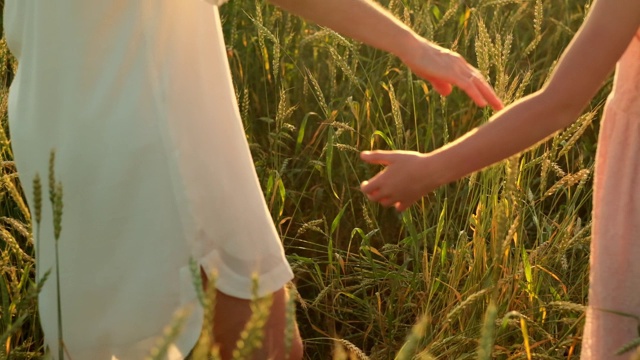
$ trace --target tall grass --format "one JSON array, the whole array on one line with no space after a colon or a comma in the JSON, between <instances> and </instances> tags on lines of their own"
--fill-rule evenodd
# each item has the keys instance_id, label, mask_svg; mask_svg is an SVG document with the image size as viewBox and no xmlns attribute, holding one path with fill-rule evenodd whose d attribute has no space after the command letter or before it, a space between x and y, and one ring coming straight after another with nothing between
<instances>
[{"instance_id":1,"label":"tall grass","mask_svg":"<svg viewBox=\"0 0 640 360\"><path fill-rule=\"evenodd\" d=\"M10 145L7 121L7 107L8 87L17 65L9 53L5 41L0 40L0 114L2 121L0 131L0 236L0 358L23 359L36 358L40 353L42 336L35 310L38 288L35 282L35 258L31 225L31 216L22 195Z\"/></svg>"},{"instance_id":2,"label":"tall grass","mask_svg":"<svg viewBox=\"0 0 640 360\"><path fill-rule=\"evenodd\" d=\"M429 85L409 72L396 58L347 39L327 29L314 26L260 2L231 2L222 9L229 54L241 111L265 194L298 277L297 284L301 297L300 315L309 358L326 359L336 337L349 341L374 359L394 358L417 318L429 318L415 351L439 358L577 358L586 300L591 184L597 117L604 95L595 99L589 112L570 128L536 148L493 168L441 189L402 215L370 203L356 190L359 183L379 170L358 162L358 151L374 148L429 150L441 146L488 119L492 112L476 108L459 92L445 99L429 90ZM507 103L542 86L560 53L584 18L587 4L574 1L389 1L385 3L393 13L425 36L464 55L487 76Z\"/></svg>"},{"instance_id":3,"label":"tall grass","mask_svg":"<svg viewBox=\"0 0 640 360\"><path fill-rule=\"evenodd\" d=\"M297 277L298 316L308 359L354 356L358 358L387 359L435 358L440 359L578 359L587 293L591 203L591 182L598 117L608 85L578 122L548 141L501 164L440 189L401 215L371 203L358 191L358 184L380 170L358 161L358 151L372 149L407 149L427 151L447 143L488 119L492 111L478 108L459 91L443 99L394 57L345 38L329 30L308 23L260 1L233 0L221 9L236 94L265 196ZM506 104L542 86L559 55L584 18L588 1L566 0L451 0L383 0L394 14L429 39L458 51L489 78ZM1 138L3 161L1 223L3 230L1 281L2 300L0 333L8 335L0 351L7 349L17 358L31 358L41 351L42 339L29 290L33 273L33 249L28 225L29 215L21 201L7 137ZM6 114L6 84L13 65L3 45L1 54L2 114Z\"/></svg>"}]
</instances>

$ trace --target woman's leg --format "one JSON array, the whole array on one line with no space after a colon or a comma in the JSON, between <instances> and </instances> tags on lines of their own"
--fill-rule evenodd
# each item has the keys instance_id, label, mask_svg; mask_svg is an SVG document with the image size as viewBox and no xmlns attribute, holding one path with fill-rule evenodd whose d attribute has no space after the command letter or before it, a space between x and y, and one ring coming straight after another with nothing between
<instances>
[{"instance_id":1,"label":"woman's leg","mask_svg":"<svg viewBox=\"0 0 640 360\"><path fill-rule=\"evenodd\" d=\"M285 288L281 288L272 294L272 303L269 310L269 316L264 327L263 347L255 350L253 360L279 360L283 359L294 360L301 360L303 355L303 346L297 325L294 318L293 337L288 357L285 356L285 341L287 302L289 295ZM215 344L219 347L220 353L223 360L231 359L233 351L241 334L252 314L251 304L252 300L237 298L216 290L213 326L213 336ZM205 292L207 291L208 277L202 268L201 273Z\"/></svg>"},{"instance_id":2,"label":"woman's leg","mask_svg":"<svg viewBox=\"0 0 640 360\"><path fill-rule=\"evenodd\" d=\"M255 351L253 359L258 360L272 359L277 360L283 359L298 360L302 359L303 351L302 343L297 326L294 324L293 342L288 357L285 356L286 307L288 294L285 288L281 289L272 294L273 300L264 330L263 347ZM216 290L216 300L213 329L214 339L220 348L220 353L223 360L231 359L232 354L241 333L252 314L250 306L252 301L233 297Z\"/></svg>"}]
</instances>

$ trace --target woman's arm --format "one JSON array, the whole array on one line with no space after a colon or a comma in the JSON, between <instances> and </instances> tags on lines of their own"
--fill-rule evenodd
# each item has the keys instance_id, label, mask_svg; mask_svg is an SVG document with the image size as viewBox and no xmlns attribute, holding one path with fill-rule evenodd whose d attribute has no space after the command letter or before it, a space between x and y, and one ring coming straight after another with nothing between
<instances>
[{"instance_id":1,"label":"woman's arm","mask_svg":"<svg viewBox=\"0 0 640 360\"><path fill-rule=\"evenodd\" d=\"M458 54L438 46L419 36L408 27L371 0L269 0L275 5L359 41L394 54L404 62L418 75L431 82L436 90L443 95L448 95L452 89L452 85L458 86L463 90L480 106L490 105L495 109L502 109L502 104L482 75Z\"/></svg>"},{"instance_id":2,"label":"woman's arm","mask_svg":"<svg viewBox=\"0 0 640 360\"><path fill-rule=\"evenodd\" d=\"M371 180L363 184L363 190L371 199L403 209L438 186L455 180L522 151L535 144L574 121L598 90L624 52L640 26L640 0L596 0L585 22L562 56L548 83L542 90L516 102L494 116L490 122L446 146L427 155L408 152L385 152L363 153L364 161L388 165L386 169Z\"/></svg>"}]
</instances>

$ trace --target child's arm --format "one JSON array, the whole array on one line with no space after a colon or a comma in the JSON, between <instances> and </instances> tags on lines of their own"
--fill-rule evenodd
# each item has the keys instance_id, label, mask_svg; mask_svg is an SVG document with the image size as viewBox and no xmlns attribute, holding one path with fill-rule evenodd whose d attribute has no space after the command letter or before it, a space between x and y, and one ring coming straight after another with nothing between
<instances>
[{"instance_id":1,"label":"child's arm","mask_svg":"<svg viewBox=\"0 0 640 360\"><path fill-rule=\"evenodd\" d=\"M502 104L491 87L479 72L456 53L440 47L422 38L371 0L270 0L275 5L369 45L393 53L409 66L416 74L431 82L439 93L446 96L452 91L452 85L460 87L480 106L490 105L497 110L502 108Z\"/></svg>"},{"instance_id":2,"label":"child's arm","mask_svg":"<svg viewBox=\"0 0 640 360\"><path fill-rule=\"evenodd\" d=\"M388 206L393 205L400 211L439 186L455 180L522 151L535 144L574 121L598 90L624 52L640 26L640 0L596 0L585 22L562 56L548 83L542 90L514 103L493 117L492 121L474 130L452 143L429 154L421 154L413 152L379 152L363 153L362 158L368 162L387 165L386 169L361 186L370 199Z\"/></svg>"}]
</instances>

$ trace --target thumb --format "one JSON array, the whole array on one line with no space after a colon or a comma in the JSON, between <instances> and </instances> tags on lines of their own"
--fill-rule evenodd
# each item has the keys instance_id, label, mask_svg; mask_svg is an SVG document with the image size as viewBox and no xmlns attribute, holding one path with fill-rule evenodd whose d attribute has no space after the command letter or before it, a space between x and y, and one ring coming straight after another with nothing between
<instances>
[{"instance_id":1,"label":"thumb","mask_svg":"<svg viewBox=\"0 0 640 360\"><path fill-rule=\"evenodd\" d=\"M360 156L362 160L368 163L374 164L385 165L389 165L393 158L393 151L383 151L377 150L379 151L363 151Z\"/></svg>"},{"instance_id":2,"label":"thumb","mask_svg":"<svg viewBox=\"0 0 640 360\"><path fill-rule=\"evenodd\" d=\"M452 91L452 85L449 83L444 81L436 80L432 80L431 82L433 86L433 87L440 95L444 96L448 96Z\"/></svg>"}]
</instances>

